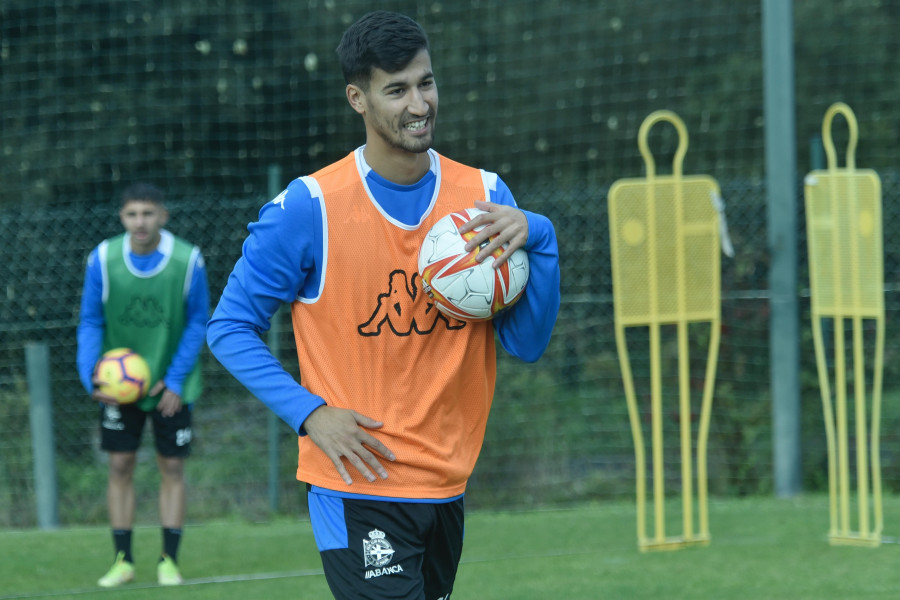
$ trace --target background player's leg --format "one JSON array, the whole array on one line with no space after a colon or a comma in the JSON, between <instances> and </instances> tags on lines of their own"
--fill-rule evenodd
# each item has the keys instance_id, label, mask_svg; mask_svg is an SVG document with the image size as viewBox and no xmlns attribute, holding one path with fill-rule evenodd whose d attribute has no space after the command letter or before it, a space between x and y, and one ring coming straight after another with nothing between
<instances>
[{"instance_id":1,"label":"background player's leg","mask_svg":"<svg viewBox=\"0 0 900 600\"><path fill-rule=\"evenodd\" d=\"M184 478L184 459L179 457L165 457L157 454L157 461L161 476L159 499L160 522L163 527L177 529L182 529L186 508L186 488Z\"/></svg>"},{"instance_id":2,"label":"background player's leg","mask_svg":"<svg viewBox=\"0 0 900 600\"><path fill-rule=\"evenodd\" d=\"M109 452L109 472L107 496L110 524L114 530L132 530L135 509L135 496L133 484L133 478L136 461L136 454L132 452Z\"/></svg>"}]
</instances>

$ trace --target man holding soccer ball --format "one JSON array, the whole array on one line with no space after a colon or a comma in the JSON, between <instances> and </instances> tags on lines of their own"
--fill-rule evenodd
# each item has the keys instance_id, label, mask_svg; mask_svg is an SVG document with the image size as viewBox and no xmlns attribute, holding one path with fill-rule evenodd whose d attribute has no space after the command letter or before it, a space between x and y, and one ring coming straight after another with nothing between
<instances>
[{"instance_id":1,"label":"man holding soccer ball","mask_svg":"<svg viewBox=\"0 0 900 600\"><path fill-rule=\"evenodd\" d=\"M432 150L439 101L427 36L417 23L402 15L377 10L361 18L346 31L337 50L347 83L346 99L365 124L366 144L330 166L292 182L284 192L261 209L207 329L211 351L231 373L299 434L298 479L307 483L311 523L331 592L339 599L375 598L448 599L452 591L462 548L465 488L482 445L496 377L495 336L509 353L525 361L536 361L548 345L560 304L558 251L554 229L548 218L518 209L507 186L497 175L454 162ZM463 233L483 227L467 244L483 261L497 248L505 249L494 265L502 264L519 247L528 252L531 276L519 302L487 321L460 321L439 312L423 290L416 255L429 229L447 213L473 207L486 211L459 228ZM273 357L260 336L281 304L290 302L302 384L298 384Z\"/></svg>"},{"instance_id":2,"label":"man holding soccer ball","mask_svg":"<svg viewBox=\"0 0 900 600\"><path fill-rule=\"evenodd\" d=\"M162 552L157 565L157 582L164 585L182 584L177 558L185 512L184 458L190 453L192 406L202 390L198 357L204 343L205 328L209 313L209 294L203 257L197 247L164 229L168 216L162 191L154 186L137 182L123 191L119 214L125 233L102 242L90 253L87 263L78 330L77 366L82 384L94 400L100 403L101 446L109 455L107 500L116 556L113 566L97 583L103 587L115 587L135 579L135 571L131 540L135 508L133 480L136 457L146 419L152 420L160 476L159 510L162 528ZM151 375L149 393L134 403L120 404L115 398L100 391L94 367L103 352L115 347L128 347L147 361Z\"/></svg>"}]
</instances>

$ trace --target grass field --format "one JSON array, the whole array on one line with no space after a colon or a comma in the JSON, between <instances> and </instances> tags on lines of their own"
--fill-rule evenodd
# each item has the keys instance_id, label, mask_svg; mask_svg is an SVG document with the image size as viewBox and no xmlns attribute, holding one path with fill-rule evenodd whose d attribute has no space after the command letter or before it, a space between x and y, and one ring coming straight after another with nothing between
<instances>
[{"instance_id":1,"label":"grass field","mask_svg":"<svg viewBox=\"0 0 900 600\"><path fill-rule=\"evenodd\" d=\"M805 496L789 500L769 498L713 499L710 504L711 546L642 554L636 547L634 506L621 503L600 503L571 509L524 512L478 512L468 515L465 549L453 599L500 600L518 599L815 600L900 599L900 546L897 542L900 517L900 497L885 498L886 543L877 548L833 547L827 543L828 506L826 496ZM330 599L308 521L297 519L263 523L221 522L187 526L180 556L187 585L180 588L159 588L155 583L155 558L161 540L158 527L139 527L134 534L138 581L115 591L92 587L111 559L111 538L106 528L69 528L56 531L0 531L0 600L16 598L167 600L246 599L283 600Z\"/></svg>"}]
</instances>

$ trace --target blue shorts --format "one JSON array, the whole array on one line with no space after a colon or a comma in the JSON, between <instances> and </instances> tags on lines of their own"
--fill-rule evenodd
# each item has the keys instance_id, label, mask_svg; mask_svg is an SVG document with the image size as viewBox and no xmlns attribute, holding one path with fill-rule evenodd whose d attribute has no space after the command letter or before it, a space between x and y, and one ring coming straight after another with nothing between
<instances>
[{"instance_id":1,"label":"blue shorts","mask_svg":"<svg viewBox=\"0 0 900 600\"><path fill-rule=\"evenodd\" d=\"M311 523L327 581L336 600L449 600L461 556L464 530L464 503L462 497L441 503L362 499L337 497L309 491L308 500Z\"/></svg>"}]
</instances>

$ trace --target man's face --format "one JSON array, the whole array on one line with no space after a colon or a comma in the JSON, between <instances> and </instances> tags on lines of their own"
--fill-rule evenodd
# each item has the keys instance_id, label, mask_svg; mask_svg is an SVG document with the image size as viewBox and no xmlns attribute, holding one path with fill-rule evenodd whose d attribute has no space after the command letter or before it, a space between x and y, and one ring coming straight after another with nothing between
<instances>
[{"instance_id":1,"label":"man's face","mask_svg":"<svg viewBox=\"0 0 900 600\"><path fill-rule=\"evenodd\" d=\"M362 110L354 106L364 116L367 132L367 144L381 143L391 148L412 153L423 153L432 146L434 139L435 120L438 106L438 93L431 66L430 55L423 48L405 68L397 72L389 73L380 69L374 69L366 92L360 94Z\"/></svg>"},{"instance_id":2,"label":"man's face","mask_svg":"<svg viewBox=\"0 0 900 600\"><path fill-rule=\"evenodd\" d=\"M167 210L160 205L153 202L142 200L128 200L120 210L120 219L124 228L131 236L131 242L132 250L139 254L146 254L154 250L159 243L161 230L167 222L168 214Z\"/></svg>"}]
</instances>

